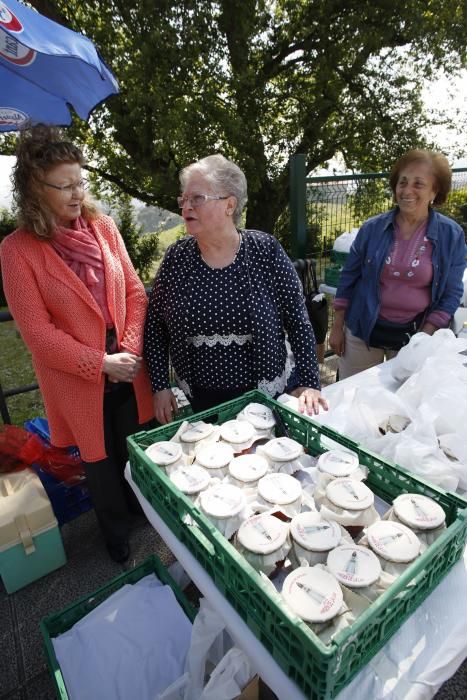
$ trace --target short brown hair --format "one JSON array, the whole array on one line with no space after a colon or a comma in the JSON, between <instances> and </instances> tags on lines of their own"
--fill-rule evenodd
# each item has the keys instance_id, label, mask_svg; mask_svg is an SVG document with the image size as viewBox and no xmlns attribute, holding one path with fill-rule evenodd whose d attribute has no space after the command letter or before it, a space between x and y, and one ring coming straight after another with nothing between
<instances>
[{"instance_id":1,"label":"short brown hair","mask_svg":"<svg viewBox=\"0 0 467 700\"><path fill-rule=\"evenodd\" d=\"M432 151L419 149L415 149L409 151L399 158L392 167L389 180L392 191L395 197L397 183L401 170L414 163L419 162L428 164L431 168L435 183L436 195L433 201L434 205L441 205L446 201L447 196L451 189L452 173L448 160L443 154Z\"/></svg>"},{"instance_id":2,"label":"short brown hair","mask_svg":"<svg viewBox=\"0 0 467 700\"><path fill-rule=\"evenodd\" d=\"M85 166L85 161L82 151L72 143L63 139L59 128L42 125L38 125L23 130L19 137L16 153L17 159L13 171L13 191L17 212L18 225L40 238L49 239L53 237L54 223L50 213L44 205L40 193L40 183L46 176L47 172L55 166L64 163L77 163L81 166ZM82 207L83 218L92 219L98 215L97 205L85 196Z\"/></svg>"}]
</instances>

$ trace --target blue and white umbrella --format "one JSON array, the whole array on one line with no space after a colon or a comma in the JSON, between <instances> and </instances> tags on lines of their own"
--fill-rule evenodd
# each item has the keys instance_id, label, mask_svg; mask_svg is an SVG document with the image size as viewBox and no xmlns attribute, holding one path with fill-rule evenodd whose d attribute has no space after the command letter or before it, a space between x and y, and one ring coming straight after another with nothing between
<instances>
[{"instance_id":1,"label":"blue and white umbrella","mask_svg":"<svg viewBox=\"0 0 467 700\"><path fill-rule=\"evenodd\" d=\"M17 130L27 119L33 124L42 123L66 126L71 124L70 105L82 119L86 120L93 109L109 96L119 92L117 81L98 53L94 45L89 39L54 22L14 0L0 0L0 132Z\"/></svg>"}]
</instances>

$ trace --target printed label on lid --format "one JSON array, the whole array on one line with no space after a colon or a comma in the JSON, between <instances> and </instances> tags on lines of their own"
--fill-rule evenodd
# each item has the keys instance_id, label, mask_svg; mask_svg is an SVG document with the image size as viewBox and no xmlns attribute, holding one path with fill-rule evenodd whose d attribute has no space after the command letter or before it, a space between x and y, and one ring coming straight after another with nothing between
<instances>
[{"instance_id":1,"label":"printed label on lid","mask_svg":"<svg viewBox=\"0 0 467 700\"><path fill-rule=\"evenodd\" d=\"M272 504L283 505L291 503L300 498L302 490L300 482L292 476L285 474L280 474L276 473L267 475L261 478L258 483L258 493L263 499Z\"/></svg>"},{"instance_id":2,"label":"printed label on lid","mask_svg":"<svg viewBox=\"0 0 467 700\"><path fill-rule=\"evenodd\" d=\"M336 547L339 543L342 536L340 526L336 522L323 519L319 513L310 511L298 514L292 520L290 526L292 538L305 549L312 551L327 551Z\"/></svg>"},{"instance_id":3,"label":"printed label on lid","mask_svg":"<svg viewBox=\"0 0 467 700\"><path fill-rule=\"evenodd\" d=\"M231 443L242 443L247 442L253 438L255 433L253 426L249 422L236 420L232 420L225 423L221 426L221 436L224 441Z\"/></svg>"},{"instance_id":4,"label":"printed label on lid","mask_svg":"<svg viewBox=\"0 0 467 700\"><path fill-rule=\"evenodd\" d=\"M355 545L342 545L329 552L327 559L327 566L333 575L343 584L354 588L365 587L370 585L377 581L381 574L381 565L375 554L368 548Z\"/></svg>"},{"instance_id":5,"label":"printed label on lid","mask_svg":"<svg viewBox=\"0 0 467 700\"><path fill-rule=\"evenodd\" d=\"M234 452L231 446L227 444L218 442L213 444L201 445L195 450L196 460L200 465L209 469L219 469L227 466L234 457Z\"/></svg>"},{"instance_id":6,"label":"printed label on lid","mask_svg":"<svg viewBox=\"0 0 467 700\"><path fill-rule=\"evenodd\" d=\"M415 494L404 494L397 497L393 502L394 512L398 519L410 527L421 530L426 530L438 528L445 522L445 513L441 506L432 499L423 495Z\"/></svg>"},{"instance_id":7,"label":"printed label on lid","mask_svg":"<svg viewBox=\"0 0 467 700\"><path fill-rule=\"evenodd\" d=\"M200 492L208 486L210 479L209 473L204 469L195 465L191 465L178 468L170 474L170 478L180 491L186 494L192 494Z\"/></svg>"},{"instance_id":8,"label":"printed label on lid","mask_svg":"<svg viewBox=\"0 0 467 700\"><path fill-rule=\"evenodd\" d=\"M165 441L152 444L144 451L152 461L161 466L167 466L177 461L182 455L182 447L177 443Z\"/></svg>"},{"instance_id":9,"label":"printed label on lid","mask_svg":"<svg viewBox=\"0 0 467 700\"><path fill-rule=\"evenodd\" d=\"M324 473L326 473L336 477L345 477L350 475L359 465L359 461L357 455L353 453L346 452L342 450L331 450L324 453L319 457L317 464L318 468Z\"/></svg>"},{"instance_id":10,"label":"printed label on lid","mask_svg":"<svg viewBox=\"0 0 467 700\"><path fill-rule=\"evenodd\" d=\"M263 446L264 451L271 460L281 462L291 461L298 458L303 452L303 447L298 442L287 437L279 437L271 440Z\"/></svg>"},{"instance_id":11,"label":"printed label on lid","mask_svg":"<svg viewBox=\"0 0 467 700\"><path fill-rule=\"evenodd\" d=\"M207 515L220 519L232 517L238 514L245 507L245 498L241 489L235 486L227 484L219 484L200 493L200 500L201 506Z\"/></svg>"},{"instance_id":12,"label":"printed label on lid","mask_svg":"<svg viewBox=\"0 0 467 700\"><path fill-rule=\"evenodd\" d=\"M211 434L214 429L214 425L201 421L190 423L181 435L180 438L183 442L196 442L203 439L207 437Z\"/></svg>"},{"instance_id":13,"label":"printed label on lid","mask_svg":"<svg viewBox=\"0 0 467 700\"><path fill-rule=\"evenodd\" d=\"M250 482L257 481L268 472L269 465L266 459L260 455L256 454L247 454L233 458L229 465L229 471L231 475L239 481Z\"/></svg>"},{"instance_id":14,"label":"printed label on lid","mask_svg":"<svg viewBox=\"0 0 467 700\"><path fill-rule=\"evenodd\" d=\"M330 620L338 614L343 604L343 594L339 584L334 576L318 567L300 567L287 576L283 585L282 594L287 603L296 614L305 621L318 623Z\"/></svg>"},{"instance_id":15,"label":"printed label on lid","mask_svg":"<svg viewBox=\"0 0 467 700\"><path fill-rule=\"evenodd\" d=\"M374 502L374 494L364 483L348 478L338 478L329 483L326 488L326 497L335 505L346 510L363 510L372 506Z\"/></svg>"},{"instance_id":16,"label":"printed label on lid","mask_svg":"<svg viewBox=\"0 0 467 700\"><path fill-rule=\"evenodd\" d=\"M367 530L367 534L368 542L373 550L383 558L396 563L408 563L417 557L420 552L421 542L414 532L404 525L400 523L388 521L380 521L371 525Z\"/></svg>"},{"instance_id":17,"label":"printed label on lid","mask_svg":"<svg viewBox=\"0 0 467 700\"><path fill-rule=\"evenodd\" d=\"M246 420L259 430L268 430L275 426L275 420L270 408L258 403L250 403L244 408L243 414Z\"/></svg>"},{"instance_id":18,"label":"printed label on lid","mask_svg":"<svg viewBox=\"0 0 467 700\"><path fill-rule=\"evenodd\" d=\"M268 554L279 549L284 545L287 535L287 525L276 517L268 514L260 514L252 517L245 521L238 530L237 537L241 545L252 552L260 554Z\"/></svg>"}]
</instances>

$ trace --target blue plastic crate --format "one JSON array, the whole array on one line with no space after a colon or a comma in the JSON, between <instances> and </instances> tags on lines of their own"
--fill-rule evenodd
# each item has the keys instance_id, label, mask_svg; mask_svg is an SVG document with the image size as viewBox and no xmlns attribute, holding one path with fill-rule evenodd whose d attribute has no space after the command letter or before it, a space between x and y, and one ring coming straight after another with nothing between
<instances>
[{"instance_id":1,"label":"blue plastic crate","mask_svg":"<svg viewBox=\"0 0 467 700\"><path fill-rule=\"evenodd\" d=\"M51 502L52 507L59 526L72 520L93 507L89 494L86 479L77 484L69 485L64 482L60 481L46 472L38 465L33 464L32 467L40 479Z\"/></svg>"},{"instance_id":2,"label":"blue plastic crate","mask_svg":"<svg viewBox=\"0 0 467 700\"><path fill-rule=\"evenodd\" d=\"M42 417L37 417L24 422L24 427L27 431L37 435L43 440L49 444L50 444L50 432L47 419ZM78 447L74 446L70 446L67 450L68 454L79 459L80 455Z\"/></svg>"}]
</instances>

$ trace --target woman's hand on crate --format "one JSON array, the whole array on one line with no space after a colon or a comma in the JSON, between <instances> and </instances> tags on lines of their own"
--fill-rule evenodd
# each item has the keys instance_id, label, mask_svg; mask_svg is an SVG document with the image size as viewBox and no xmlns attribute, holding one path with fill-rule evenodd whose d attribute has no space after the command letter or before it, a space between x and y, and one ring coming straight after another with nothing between
<instances>
[{"instance_id":1,"label":"woman's hand on crate","mask_svg":"<svg viewBox=\"0 0 467 700\"><path fill-rule=\"evenodd\" d=\"M174 417L177 411L177 404L176 399L171 389L164 389L154 393L153 396L154 414L157 421L161 424L166 424L174 420Z\"/></svg>"},{"instance_id":2,"label":"woman's hand on crate","mask_svg":"<svg viewBox=\"0 0 467 700\"><path fill-rule=\"evenodd\" d=\"M318 390L306 387L297 387L289 393L299 399L299 413L306 413L309 415L317 415L320 411L320 405L324 410L328 410L328 404L326 400Z\"/></svg>"}]
</instances>

